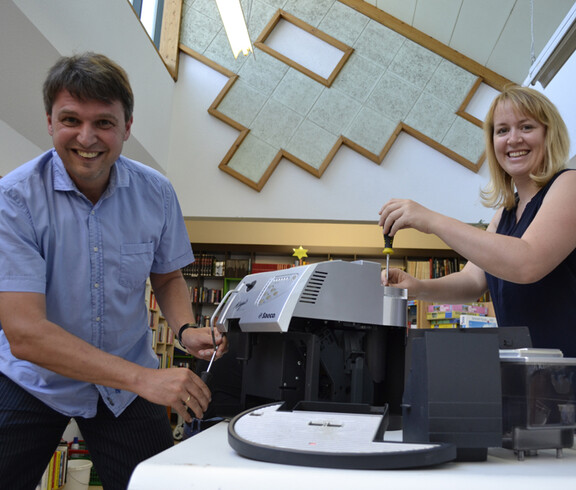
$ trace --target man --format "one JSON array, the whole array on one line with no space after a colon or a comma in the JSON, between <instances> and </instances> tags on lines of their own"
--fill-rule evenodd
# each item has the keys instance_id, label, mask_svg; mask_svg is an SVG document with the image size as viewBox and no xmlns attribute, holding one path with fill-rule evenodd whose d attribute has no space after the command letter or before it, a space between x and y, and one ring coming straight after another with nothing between
<instances>
[{"instance_id":1,"label":"man","mask_svg":"<svg viewBox=\"0 0 576 490\"><path fill-rule=\"evenodd\" d=\"M71 416L77 421L105 489L125 489L134 467L141 461L174 444L165 406L170 406L189 422L191 413L201 418L210 401L210 389L188 368L157 370L157 357L152 350L144 296L146 278L150 280L163 314L190 353L205 359L210 357L214 348L209 330L189 328L194 320L188 290L180 269L194 260L177 198L169 181L155 170L121 156L123 144L129 137L132 123L133 95L127 76L123 69L103 55L90 53L61 59L50 70L43 89L48 128L55 147L0 179L0 481L4 488L35 488ZM218 357L226 350L226 341L217 333Z\"/></svg>"}]
</instances>

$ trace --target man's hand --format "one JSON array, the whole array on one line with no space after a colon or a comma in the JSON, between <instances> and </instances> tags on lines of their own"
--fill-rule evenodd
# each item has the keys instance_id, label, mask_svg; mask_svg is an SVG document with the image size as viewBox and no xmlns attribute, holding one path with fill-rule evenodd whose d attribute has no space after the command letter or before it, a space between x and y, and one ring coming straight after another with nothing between
<instances>
[{"instance_id":1,"label":"man's hand","mask_svg":"<svg viewBox=\"0 0 576 490\"><path fill-rule=\"evenodd\" d=\"M191 370L187 368L172 368L168 369L147 369L145 376L138 383L142 386L137 388L137 393L144 398L154 403L172 407L187 422L191 422L193 416L187 411L189 407L197 418L202 418L211 400L211 395L210 391L203 381Z\"/></svg>"},{"instance_id":2,"label":"man's hand","mask_svg":"<svg viewBox=\"0 0 576 490\"><path fill-rule=\"evenodd\" d=\"M204 328L190 329L185 330L182 336L182 341L183 345L190 354L198 358L206 360L210 360L214 351L214 347L211 330L208 326ZM217 347L216 359L220 358L228 351L228 345L227 338L215 329L214 332L214 337Z\"/></svg>"}]
</instances>

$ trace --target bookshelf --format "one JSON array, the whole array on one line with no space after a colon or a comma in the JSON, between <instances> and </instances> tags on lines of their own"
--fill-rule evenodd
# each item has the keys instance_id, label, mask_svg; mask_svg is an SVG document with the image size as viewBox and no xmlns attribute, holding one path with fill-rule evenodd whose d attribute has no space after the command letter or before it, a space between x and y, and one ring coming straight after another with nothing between
<instances>
[{"instance_id":1,"label":"bookshelf","mask_svg":"<svg viewBox=\"0 0 576 490\"><path fill-rule=\"evenodd\" d=\"M231 290L235 289L242 279L243 278L236 278L228 277L224 279L224 286L223 293L224 295L228 293Z\"/></svg>"},{"instance_id":2,"label":"bookshelf","mask_svg":"<svg viewBox=\"0 0 576 490\"><path fill-rule=\"evenodd\" d=\"M411 275L419 279L426 279L442 277L451 273L459 271L463 267L464 263L459 257L419 257L415 258L409 257L405 261L405 270Z\"/></svg>"},{"instance_id":3,"label":"bookshelf","mask_svg":"<svg viewBox=\"0 0 576 490\"><path fill-rule=\"evenodd\" d=\"M163 316L159 308L153 291L148 280L146 294L148 309L149 326L152 332L152 345L159 360L159 368L169 368L173 366L174 360L174 333Z\"/></svg>"},{"instance_id":4,"label":"bookshelf","mask_svg":"<svg viewBox=\"0 0 576 490\"><path fill-rule=\"evenodd\" d=\"M219 254L200 252L195 252L195 262L183 268L182 273L188 285L191 301L196 317L196 324L209 326L210 318L228 290L231 284L236 283L243 277L250 272L251 257L243 255L237 256L229 253Z\"/></svg>"},{"instance_id":5,"label":"bookshelf","mask_svg":"<svg viewBox=\"0 0 576 490\"><path fill-rule=\"evenodd\" d=\"M166 369L174 366L175 337L173 332L165 318L164 318L158 305L149 278L146 284L146 291L145 296L148 309L148 320L152 335L152 346L158 358L159 363L158 366L159 369ZM166 406L168 417L171 417L171 407Z\"/></svg>"}]
</instances>

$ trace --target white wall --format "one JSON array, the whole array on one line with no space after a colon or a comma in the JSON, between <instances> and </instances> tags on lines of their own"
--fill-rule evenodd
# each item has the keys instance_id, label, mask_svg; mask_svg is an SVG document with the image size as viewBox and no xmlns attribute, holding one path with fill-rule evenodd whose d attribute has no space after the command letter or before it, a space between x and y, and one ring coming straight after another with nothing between
<instances>
[{"instance_id":1,"label":"white wall","mask_svg":"<svg viewBox=\"0 0 576 490\"><path fill-rule=\"evenodd\" d=\"M571 144L570 154L571 160L571 167L576 169L576 99L574 96L574 89L576 77L576 53L573 54L557 74L544 89L539 82L534 87L545 94L555 103L567 125L570 134Z\"/></svg>"},{"instance_id":2,"label":"white wall","mask_svg":"<svg viewBox=\"0 0 576 490\"><path fill-rule=\"evenodd\" d=\"M0 146L3 154L0 160L0 176L5 175L15 167L12 162L25 162L34 158L43 151L40 147L31 142L0 119Z\"/></svg>"},{"instance_id":3,"label":"white wall","mask_svg":"<svg viewBox=\"0 0 576 490\"><path fill-rule=\"evenodd\" d=\"M46 72L60 55L70 55L86 51L94 51L104 53L122 65L128 72L136 100L132 136L126 145L126 155L139 159L162 171L168 159L172 100L174 82L127 0L51 0L47 2L39 0L1 0L0 5L0 17L2 21L0 32L0 67L0 89L2 93L0 119L43 149L50 148L42 102L41 88ZM2 165L17 166L20 162L11 161Z\"/></svg>"}]
</instances>

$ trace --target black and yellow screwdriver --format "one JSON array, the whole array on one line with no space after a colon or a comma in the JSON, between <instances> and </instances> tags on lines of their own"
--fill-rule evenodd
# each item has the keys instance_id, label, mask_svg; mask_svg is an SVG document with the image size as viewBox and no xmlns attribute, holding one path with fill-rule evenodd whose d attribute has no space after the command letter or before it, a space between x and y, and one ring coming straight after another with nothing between
<instances>
[{"instance_id":1,"label":"black and yellow screwdriver","mask_svg":"<svg viewBox=\"0 0 576 490\"><path fill-rule=\"evenodd\" d=\"M390 255L394 253L393 246L393 237L385 233L383 234L385 247L382 253L386 254L386 282L388 282L388 278L389 264Z\"/></svg>"}]
</instances>

